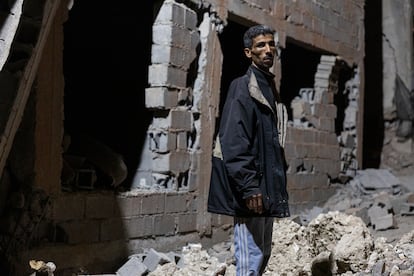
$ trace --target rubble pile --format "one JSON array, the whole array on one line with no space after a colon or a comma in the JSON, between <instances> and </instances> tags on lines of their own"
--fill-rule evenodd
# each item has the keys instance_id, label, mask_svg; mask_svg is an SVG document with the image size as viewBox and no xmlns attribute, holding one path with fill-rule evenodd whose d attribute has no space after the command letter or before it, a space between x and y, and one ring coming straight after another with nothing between
<instances>
[{"instance_id":1,"label":"rubble pile","mask_svg":"<svg viewBox=\"0 0 414 276\"><path fill-rule=\"evenodd\" d=\"M414 265L414 194L402 184L398 178L385 169L368 169L361 171L357 171L356 176L347 184L338 189L336 194L328 200L323 207L315 207L291 218L276 220L274 225L272 254L265 275L269 276L286 275L311 275L315 276L342 275L388 275L392 276L413 275ZM161 260L156 266L152 265L153 270L147 271L148 275L154 276L163 275L236 275L231 238L228 242L219 244L208 250L203 250L199 244L193 244L183 248L182 252L169 259L154 256L154 252L146 255L141 255L141 264L145 264L145 259L149 257L154 261ZM400 228L397 222L402 216L412 222L401 230L406 232L400 239L389 240L381 235L387 230ZM120 275L128 275L121 272L122 268L116 273Z\"/></svg>"},{"instance_id":2,"label":"rubble pile","mask_svg":"<svg viewBox=\"0 0 414 276\"><path fill-rule=\"evenodd\" d=\"M414 265L414 230L406 234L394 245L387 243L386 239L382 237L375 239L361 218L338 211L331 211L327 213L321 213L306 226L298 223L291 219L282 219L275 221L273 233L273 248L268 267L264 275L270 276L285 275L321 276L334 275L388 275L392 276L413 275ZM211 249L205 251L200 244L190 244L184 247L180 253L163 253L157 252L152 249L147 253L131 256L129 260L119 269L115 275L140 275L157 276L174 275L178 276L203 275L235 275L235 269L232 243L228 241L217 245ZM131 265L131 260L136 261L135 265Z\"/></svg>"},{"instance_id":3,"label":"rubble pile","mask_svg":"<svg viewBox=\"0 0 414 276\"><path fill-rule=\"evenodd\" d=\"M272 253L264 276L327 276L331 275L356 276L380 275L395 276L414 276L414 188L412 184L414 177L404 184L386 169L368 169L356 173L355 177L347 184L338 189L336 194L329 199L323 207L315 207L295 216L275 220L273 231L273 242ZM235 271L234 250L231 235L227 241L215 245L207 250L197 243L187 245L177 252L162 253L150 248L141 253L132 255L114 274L105 274L105 276L115 275L122 276L136 275L141 276L201 276L236 275ZM392 233L387 239L385 233Z\"/></svg>"}]
</instances>

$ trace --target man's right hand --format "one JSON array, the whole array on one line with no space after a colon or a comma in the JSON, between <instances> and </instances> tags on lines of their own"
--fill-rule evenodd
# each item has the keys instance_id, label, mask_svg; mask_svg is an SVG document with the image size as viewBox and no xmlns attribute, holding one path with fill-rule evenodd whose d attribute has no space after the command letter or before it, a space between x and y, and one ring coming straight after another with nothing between
<instances>
[{"instance_id":1,"label":"man's right hand","mask_svg":"<svg viewBox=\"0 0 414 276\"><path fill-rule=\"evenodd\" d=\"M256 213L261 214L263 211L263 205L262 198L262 194L255 194L257 195L253 195L245 199L247 208L252 211Z\"/></svg>"}]
</instances>

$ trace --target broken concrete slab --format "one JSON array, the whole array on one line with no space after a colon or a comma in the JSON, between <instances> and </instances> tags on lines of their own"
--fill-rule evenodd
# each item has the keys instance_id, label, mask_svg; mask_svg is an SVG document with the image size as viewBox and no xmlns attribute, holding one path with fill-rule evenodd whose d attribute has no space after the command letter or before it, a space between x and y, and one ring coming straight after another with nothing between
<instances>
[{"instance_id":1,"label":"broken concrete slab","mask_svg":"<svg viewBox=\"0 0 414 276\"><path fill-rule=\"evenodd\" d=\"M397 194L400 190L401 181L388 170L384 169L367 169L363 170L357 171L356 179L358 179L362 190L365 194L369 194L375 192L385 191L389 192L393 194Z\"/></svg>"}]
</instances>

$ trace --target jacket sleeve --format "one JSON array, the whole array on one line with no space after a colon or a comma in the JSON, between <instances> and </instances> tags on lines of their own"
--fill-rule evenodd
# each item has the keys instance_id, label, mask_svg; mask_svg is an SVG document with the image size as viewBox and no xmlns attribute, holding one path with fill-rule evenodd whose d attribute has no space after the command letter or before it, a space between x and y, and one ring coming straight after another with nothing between
<instances>
[{"instance_id":1,"label":"jacket sleeve","mask_svg":"<svg viewBox=\"0 0 414 276\"><path fill-rule=\"evenodd\" d=\"M260 193L259 182L257 178L258 170L255 159L257 148L254 144L254 136L256 132L256 123L253 99L249 95L247 83L246 79L239 79L232 82L230 86L222 114L219 132L224 162L229 176L235 185L236 190L241 194L238 195L244 199L252 195Z\"/></svg>"}]
</instances>

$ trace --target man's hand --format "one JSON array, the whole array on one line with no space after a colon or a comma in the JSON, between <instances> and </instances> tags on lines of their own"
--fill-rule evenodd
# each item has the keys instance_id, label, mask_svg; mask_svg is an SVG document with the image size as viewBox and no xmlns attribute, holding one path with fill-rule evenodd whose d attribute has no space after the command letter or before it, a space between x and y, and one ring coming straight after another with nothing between
<instances>
[{"instance_id":1,"label":"man's hand","mask_svg":"<svg viewBox=\"0 0 414 276\"><path fill-rule=\"evenodd\" d=\"M246 204L248 209L256 213L261 214L263 211L262 194L257 194L246 198Z\"/></svg>"}]
</instances>

